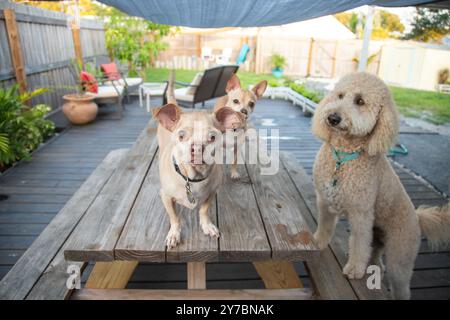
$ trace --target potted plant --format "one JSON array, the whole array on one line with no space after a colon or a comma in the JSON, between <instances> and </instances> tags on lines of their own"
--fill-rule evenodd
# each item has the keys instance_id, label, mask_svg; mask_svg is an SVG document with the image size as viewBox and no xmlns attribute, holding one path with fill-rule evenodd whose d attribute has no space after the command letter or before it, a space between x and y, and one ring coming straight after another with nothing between
<instances>
[{"instance_id":1,"label":"potted plant","mask_svg":"<svg viewBox=\"0 0 450 320\"><path fill-rule=\"evenodd\" d=\"M77 72L77 81L76 86L72 87L76 89L76 93L71 93L63 96L64 102L62 109L64 114L72 124L82 125L91 122L97 117L98 107L94 100L94 95L87 94L86 91L96 90L97 86L96 81L94 77L90 78L89 73L83 72ZM74 69L77 70L82 70L81 65Z\"/></svg>"},{"instance_id":2,"label":"potted plant","mask_svg":"<svg viewBox=\"0 0 450 320\"><path fill-rule=\"evenodd\" d=\"M272 67L272 74L277 78L281 78L285 69L283 68L287 66L286 59L286 58L280 54L275 53L275 54L272 55L270 59Z\"/></svg>"}]
</instances>

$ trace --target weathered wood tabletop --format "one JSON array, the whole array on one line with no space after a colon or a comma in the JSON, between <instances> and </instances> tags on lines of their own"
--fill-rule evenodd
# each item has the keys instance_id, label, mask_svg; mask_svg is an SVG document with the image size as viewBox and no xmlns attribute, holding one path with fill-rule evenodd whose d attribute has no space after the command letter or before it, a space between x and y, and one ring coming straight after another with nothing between
<instances>
[{"instance_id":1,"label":"weathered wood tabletop","mask_svg":"<svg viewBox=\"0 0 450 320\"><path fill-rule=\"evenodd\" d=\"M226 183L219 189L214 205L210 209L209 215L220 231L220 238L212 238L203 234L199 225L198 213L178 206L182 223L182 243L174 249L168 249L165 244L165 238L169 228L169 220L159 195L158 149L155 124L152 120L130 150L128 155L121 161L119 169L110 179L94 201L67 241L64 253L67 261L112 261L116 260L158 262L258 261L271 260L305 261L317 257L319 253L312 240L312 235L302 215L301 195L282 165L276 175L260 175L258 165L240 164L241 179L235 181L230 179L228 170Z\"/></svg>"}]
</instances>

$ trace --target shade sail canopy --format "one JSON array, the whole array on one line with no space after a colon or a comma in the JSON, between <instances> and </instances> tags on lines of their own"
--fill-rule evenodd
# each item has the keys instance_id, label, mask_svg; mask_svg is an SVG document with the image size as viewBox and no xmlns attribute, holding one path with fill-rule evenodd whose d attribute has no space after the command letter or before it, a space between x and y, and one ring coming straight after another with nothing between
<instances>
[{"instance_id":1,"label":"shade sail canopy","mask_svg":"<svg viewBox=\"0 0 450 320\"><path fill-rule=\"evenodd\" d=\"M103 3L114 7L130 15L141 17L157 23L179 26L183 26L203 28L224 27L252 27L280 25L309 19L344 11L364 5L371 5L395 7L421 5L439 5L446 8L450 5L450 1L410 0L98 0Z\"/></svg>"}]
</instances>

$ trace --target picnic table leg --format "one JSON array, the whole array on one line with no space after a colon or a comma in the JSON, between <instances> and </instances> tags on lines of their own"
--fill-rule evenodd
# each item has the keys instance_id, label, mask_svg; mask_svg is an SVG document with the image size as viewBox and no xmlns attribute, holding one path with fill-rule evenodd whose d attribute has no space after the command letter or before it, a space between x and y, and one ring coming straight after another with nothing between
<instances>
[{"instance_id":1,"label":"picnic table leg","mask_svg":"<svg viewBox=\"0 0 450 320\"><path fill-rule=\"evenodd\" d=\"M134 271L138 264L138 261L115 261L111 262L97 262L94 267L86 283L85 288L96 289L121 289L125 288L129 281Z\"/></svg>"},{"instance_id":2,"label":"picnic table leg","mask_svg":"<svg viewBox=\"0 0 450 320\"><path fill-rule=\"evenodd\" d=\"M187 283L188 289L206 289L206 273L205 262L188 262L187 265Z\"/></svg>"},{"instance_id":3,"label":"picnic table leg","mask_svg":"<svg viewBox=\"0 0 450 320\"><path fill-rule=\"evenodd\" d=\"M252 262L255 268L262 279L265 285L266 289L278 289L299 288L303 288L303 284L298 276L296 271L292 262L286 261L260 261L256 262Z\"/></svg>"}]
</instances>

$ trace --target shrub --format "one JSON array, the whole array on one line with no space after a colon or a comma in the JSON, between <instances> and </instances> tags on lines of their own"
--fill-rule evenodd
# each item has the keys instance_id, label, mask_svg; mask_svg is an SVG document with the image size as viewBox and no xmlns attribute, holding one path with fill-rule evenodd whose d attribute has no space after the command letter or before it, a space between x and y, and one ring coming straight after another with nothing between
<instances>
[{"instance_id":1,"label":"shrub","mask_svg":"<svg viewBox=\"0 0 450 320\"><path fill-rule=\"evenodd\" d=\"M302 95L310 100L314 102L319 103L322 98L320 94L320 93L307 89L304 85L300 85L295 83L296 82L290 82L288 86L293 90L298 93Z\"/></svg>"},{"instance_id":2,"label":"shrub","mask_svg":"<svg viewBox=\"0 0 450 320\"><path fill-rule=\"evenodd\" d=\"M31 152L37 148L46 138L53 134L55 127L52 121L44 119L44 116L51 110L49 106L41 104L31 107L24 104L34 96L44 93L47 89L39 89L30 93L22 94L18 94L18 87L17 85L7 89L0 89L0 169L21 159L29 158Z\"/></svg>"}]
</instances>

